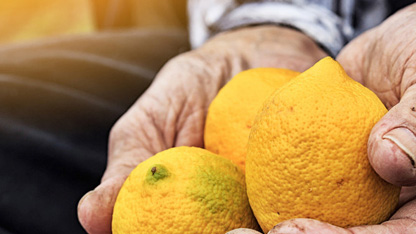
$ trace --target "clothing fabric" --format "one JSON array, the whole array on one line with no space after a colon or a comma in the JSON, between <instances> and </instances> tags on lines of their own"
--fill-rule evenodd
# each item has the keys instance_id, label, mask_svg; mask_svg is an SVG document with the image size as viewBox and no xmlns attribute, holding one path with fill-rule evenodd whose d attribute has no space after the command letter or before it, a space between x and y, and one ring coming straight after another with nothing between
<instances>
[{"instance_id":1,"label":"clothing fabric","mask_svg":"<svg viewBox=\"0 0 416 234\"><path fill-rule=\"evenodd\" d=\"M188 48L186 30L141 30L101 33L82 36L63 37L50 40L21 44L0 48L0 233L45 234L54 233L67 234L85 233L78 221L76 210L78 201L84 194L98 185L106 165L108 136L111 127L149 85L157 72L167 60Z\"/></svg>"},{"instance_id":2,"label":"clothing fabric","mask_svg":"<svg viewBox=\"0 0 416 234\"><path fill-rule=\"evenodd\" d=\"M207 39L220 32L251 25L266 24L273 24L289 26L298 29L313 39L335 57L344 45L356 36L369 29L381 23L389 14L389 5L387 0L262 0L258 1L252 0L213 0L209 1L201 0L190 0L188 9L190 20L190 41L193 48L201 46Z\"/></svg>"}]
</instances>

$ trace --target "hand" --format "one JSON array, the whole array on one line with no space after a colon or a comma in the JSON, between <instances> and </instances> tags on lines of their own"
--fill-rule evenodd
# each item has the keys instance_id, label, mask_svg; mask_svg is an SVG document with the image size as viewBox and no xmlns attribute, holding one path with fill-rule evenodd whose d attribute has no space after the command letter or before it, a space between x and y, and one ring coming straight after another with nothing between
<instances>
[{"instance_id":1,"label":"hand","mask_svg":"<svg viewBox=\"0 0 416 234\"><path fill-rule=\"evenodd\" d=\"M370 136L368 144L368 151L370 163L378 174L388 182L401 186L408 186L402 188L399 204L399 208L389 220L379 225L362 226L345 229L311 219L293 219L276 225L269 233L336 234L385 234L416 233L416 182L416 170L415 166L416 146L416 33L416 4L413 5L395 14L378 27L361 35L344 48L337 58L350 76L375 92L385 105L389 108L389 112L375 125Z\"/></svg>"},{"instance_id":2,"label":"hand","mask_svg":"<svg viewBox=\"0 0 416 234\"><path fill-rule=\"evenodd\" d=\"M243 70L255 67L282 67L294 70L304 71L326 55L310 38L295 30L274 26L258 26L229 31L216 36L199 49L183 54L169 61L158 74L150 88L143 95L115 125L110 134L108 164L100 185L81 199L78 208L79 220L88 233L111 233L111 220L113 207L119 190L129 173L138 164L153 155L163 150L176 146L186 145L203 147L203 133L206 114L209 105L221 87L234 75Z\"/></svg>"}]
</instances>

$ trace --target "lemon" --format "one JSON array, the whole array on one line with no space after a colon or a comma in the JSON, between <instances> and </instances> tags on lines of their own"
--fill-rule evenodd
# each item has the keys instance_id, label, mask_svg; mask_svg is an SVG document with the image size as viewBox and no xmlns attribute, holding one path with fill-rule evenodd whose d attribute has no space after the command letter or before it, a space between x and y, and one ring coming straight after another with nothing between
<instances>
[{"instance_id":1,"label":"lemon","mask_svg":"<svg viewBox=\"0 0 416 234\"><path fill-rule=\"evenodd\" d=\"M379 223L389 218L397 205L400 189L382 180L372 169L367 158L367 140L374 124L388 111L374 93L349 77L337 62L327 56L311 68L290 81L279 89L267 100L255 121L249 137L246 167L246 178L249 201L255 215L265 234L275 225L283 221L294 218L311 218L344 227Z\"/></svg>"},{"instance_id":2,"label":"lemon","mask_svg":"<svg viewBox=\"0 0 416 234\"><path fill-rule=\"evenodd\" d=\"M286 69L270 68L253 68L239 73L230 80L220 91L210 105L206 120L204 135L204 144L206 149L231 160L245 171L245 165L248 137L256 115L263 103L273 92L291 79L300 73Z\"/></svg>"},{"instance_id":3,"label":"lemon","mask_svg":"<svg viewBox=\"0 0 416 234\"><path fill-rule=\"evenodd\" d=\"M224 233L235 228L244 227L258 229L258 225L251 210L246 193L244 175L240 169L229 160L203 149L183 146L169 149L159 153L138 165L131 173L121 188L114 207L112 226L113 233L167 233L171 234L196 233Z\"/></svg>"}]
</instances>

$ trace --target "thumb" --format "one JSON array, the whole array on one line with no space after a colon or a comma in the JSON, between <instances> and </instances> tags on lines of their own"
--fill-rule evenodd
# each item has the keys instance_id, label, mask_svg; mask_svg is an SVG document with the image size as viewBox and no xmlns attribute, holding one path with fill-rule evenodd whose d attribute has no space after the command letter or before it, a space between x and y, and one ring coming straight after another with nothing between
<instances>
[{"instance_id":1,"label":"thumb","mask_svg":"<svg viewBox=\"0 0 416 234\"><path fill-rule=\"evenodd\" d=\"M412 85L403 95L399 103L392 108L373 128L369 138L368 147L368 153L370 162L376 172L385 180L393 184L401 186L410 186L416 184L416 166L415 168L416 155L416 85Z\"/></svg>"},{"instance_id":2,"label":"thumb","mask_svg":"<svg viewBox=\"0 0 416 234\"><path fill-rule=\"evenodd\" d=\"M108 164L100 185L93 190L84 195L81 199L78 205L78 218L81 224L86 231L91 234L100 234L111 233L111 226L113 210L118 194L124 182L130 173L139 163L153 154L143 149L133 149L129 152L124 152L119 155L115 155L110 144L110 151ZM113 131L110 137L110 143L113 135L115 135Z\"/></svg>"},{"instance_id":3,"label":"thumb","mask_svg":"<svg viewBox=\"0 0 416 234\"><path fill-rule=\"evenodd\" d=\"M114 205L118 194L124 182L132 170L141 162L163 149L164 145L159 143L164 141L157 137L162 135L159 130L152 122L155 119L149 117L146 112L136 103L128 112L121 117L113 127L110 133L109 140L108 158L107 167L101 181L101 184L92 191L84 195L79 202L77 211L79 220L84 229L91 234L100 234L111 233L111 224ZM152 141L149 139L157 139Z\"/></svg>"},{"instance_id":4,"label":"thumb","mask_svg":"<svg viewBox=\"0 0 416 234\"><path fill-rule=\"evenodd\" d=\"M78 217L81 224L88 233L101 233L99 234L111 233L111 228L112 214L115 201L119 191L123 183L124 183L125 177L115 177L107 180L102 183L92 191L91 191L83 196L78 205Z\"/></svg>"}]
</instances>

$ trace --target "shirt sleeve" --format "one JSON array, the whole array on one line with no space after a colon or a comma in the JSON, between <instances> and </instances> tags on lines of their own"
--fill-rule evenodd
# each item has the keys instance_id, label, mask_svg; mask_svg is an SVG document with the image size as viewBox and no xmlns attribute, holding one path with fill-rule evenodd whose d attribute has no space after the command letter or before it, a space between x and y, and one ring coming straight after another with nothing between
<instances>
[{"instance_id":1,"label":"shirt sleeve","mask_svg":"<svg viewBox=\"0 0 416 234\"><path fill-rule=\"evenodd\" d=\"M274 24L293 27L301 31L313 39L334 56L337 55L348 39L352 37L353 33L353 28L348 24L332 10L333 6L327 4L333 1L304 1L299 0L261 1L227 0L188 0L189 29L191 46L194 48L201 46L207 39L220 32L232 29L251 25L266 24Z\"/></svg>"}]
</instances>

